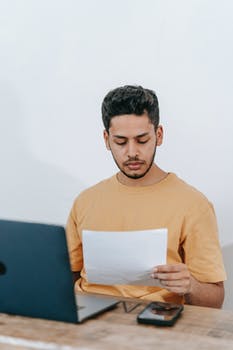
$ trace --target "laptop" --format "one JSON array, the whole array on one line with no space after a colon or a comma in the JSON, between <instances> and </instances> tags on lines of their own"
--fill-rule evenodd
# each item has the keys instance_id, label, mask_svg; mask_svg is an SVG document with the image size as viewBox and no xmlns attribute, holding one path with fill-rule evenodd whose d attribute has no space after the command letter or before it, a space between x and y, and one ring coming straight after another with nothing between
<instances>
[{"instance_id":1,"label":"laptop","mask_svg":"<svg viewBox=\"0 0 233 350\"><path fill-rule=\"evenodd\" d=\"M114 307L119 301L113 298L99 296L81 295L75 296L64 227L60 226L36 223L4 220L0 220L0 312L19 315L73 323L79 323L89 318Z\"/></svg>"}]
</instances>

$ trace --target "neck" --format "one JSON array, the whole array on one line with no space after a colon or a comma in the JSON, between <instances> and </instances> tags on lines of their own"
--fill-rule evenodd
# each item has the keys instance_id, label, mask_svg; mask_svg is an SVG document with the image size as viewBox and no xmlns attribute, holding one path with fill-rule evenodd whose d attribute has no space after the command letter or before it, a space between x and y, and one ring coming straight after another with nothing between
<instances>
[{"instance_id":1,"label":"neck","mask_svg":"<svg viewBox=\"0 0 233 350\"><path fill-rule=\"evenodd\" d=\"M151 168L147 174L143 177L142 178L134 179L128 177L124 174L121 172L117 173L117 178L120 183L127 186L149 186L159 182L165 178L168 174L168 173L159 168L156 164L153 164Z\"/></svg>"}]
</instances>

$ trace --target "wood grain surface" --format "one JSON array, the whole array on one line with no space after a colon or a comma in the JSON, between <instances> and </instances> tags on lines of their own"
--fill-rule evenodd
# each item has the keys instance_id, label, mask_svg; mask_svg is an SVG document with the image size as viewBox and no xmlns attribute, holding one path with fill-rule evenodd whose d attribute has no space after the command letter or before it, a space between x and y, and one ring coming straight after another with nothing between
<instances>
[{"instance_id":1,"label":"wood grain surface","mask_svg":"<svg viewBox=\"0 0 233 350\"><path fill-rule=\"evenodd\" d=\"M213 350L218 349L233 349L233 312L229 311L193 306L185 306L182 316L173 327L162 327L137 324L136 317L145 305L140 305L130 313L125 312L121 302L114 310L108 311L92 319L88 320L81 324L73 324L14 316L4 314L0 314L0 350L45 349L52 349L67 350L80 349L84 350L93 349L111 350L122 349L132 349L136 350L147 349L172 349L172 350L184 348L189 350L196 349L209 349Z\"/></svg>"}]
</instances>

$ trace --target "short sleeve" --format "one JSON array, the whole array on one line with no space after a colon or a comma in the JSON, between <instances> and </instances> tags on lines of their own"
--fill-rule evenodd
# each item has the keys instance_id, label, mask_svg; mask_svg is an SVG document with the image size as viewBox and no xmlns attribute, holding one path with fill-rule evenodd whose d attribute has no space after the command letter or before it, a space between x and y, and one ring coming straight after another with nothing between
<instances>
[{"instance_id":1,"label":"short sleeve","mask_svg":"<svg viewBox=\"0 0 233 350\"><path fill-rule=\"evenodd\" d=\"M185 220L184 231L185 229L185 239L183 243L184 260L193 276L198 280L202 282L214 283L226 280L226 275L224 267L221 249L218 237L218 230L214 208L208 201L206 204L197 210L191 211Z\"/></svg>"},{"instance_id":2,"label":"short sleeve","mask_svg":"<svg viewBox=\"0 0 233 350\"><path fill-rule=\"evenodd\" d=\"M71 267L71 270L75 272L81 271L83 266L83 261L82 244L80 238L80 236L78 230L78 224L77 217L75 209L75 204L74 204L69 215L66 227L66 235L69 254Z\"/></svg>"}]
</instances>

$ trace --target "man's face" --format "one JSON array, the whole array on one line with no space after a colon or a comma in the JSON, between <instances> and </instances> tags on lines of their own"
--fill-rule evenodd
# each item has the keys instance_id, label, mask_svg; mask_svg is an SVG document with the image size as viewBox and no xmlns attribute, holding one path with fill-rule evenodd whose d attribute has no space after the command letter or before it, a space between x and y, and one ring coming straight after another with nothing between
<instances>
[{"instance_id":1,"label":"man's face","mask_svg":"<svg viewBox=\"0 0 233 350\"><path fill-rule=\"evenodd\" d=\"M118 167L123 174L129 178L134 179L138 179L144 177L149 171L153 163L156 149L156 146L161 144L163 134L162 127L158 126L157 131L145 112L142 116L130 115L125 115L117 116L112 118L108 134L105 130L104 135L106 146L111 152L114 159Z\"/></svg>"}]
</instances>

